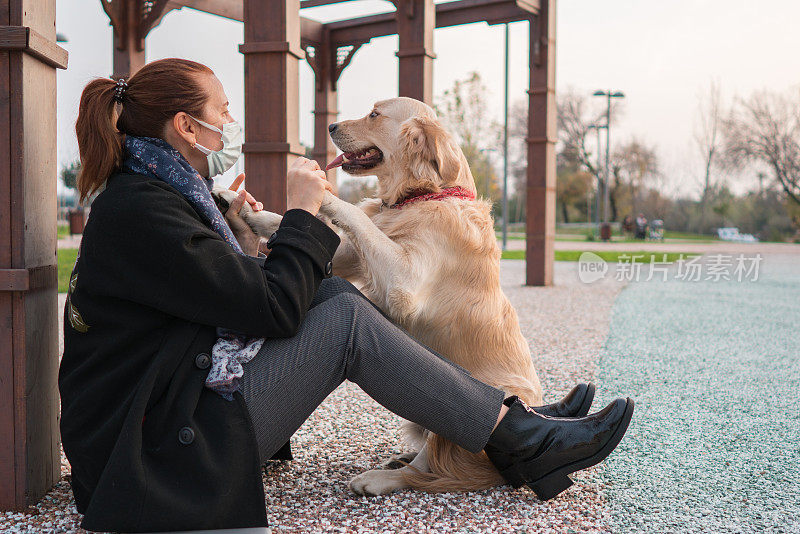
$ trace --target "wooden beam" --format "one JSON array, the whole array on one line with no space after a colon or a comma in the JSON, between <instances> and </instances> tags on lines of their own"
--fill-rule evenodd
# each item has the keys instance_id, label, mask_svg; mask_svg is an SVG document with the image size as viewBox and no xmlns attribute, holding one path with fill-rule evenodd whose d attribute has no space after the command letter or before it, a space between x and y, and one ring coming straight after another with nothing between
<instances>
[{"instance_id":1,"label":"wooden beam","mask_svg":"<svg viewBox=\"0 0 800 534\"><path fill-rule=\"evenodd\" d=\"M246 178L246 188L270 210L282 214L286 208L286 178L289 165L298 156L305 155L299 141L299 120L297 111L299 104L299 60L305 56L301 48L299 6L299 0L274 1L244 0L244 44L239 47L244 56L245 86L245 124L247 141L244 145Z\"/></svg>"},{"instance_id":2,"label":"wooden beam","mask_svg":"<svg viewBox=\"0 0 800 534\"><path fill-rule=\"evenodd\" d=\"M533 14L538 13L540 0L461 0L436 5L436 28L472 23L485 22L493 24L526 20ZM396 34L398 30L394 12L375 15L324 24L301 16L301 35L303 40L319 43L321 39L321 30L323 26L331 31L332 43L339 46L346 44L363 43L377 37ZM167 9L181 9L185 7L243 22L242 0L169 0ZM314 6L305 2L328 2L314 5L324 5L336 3L342 0L304 0L301 4L301 8Z\"/></svg>"},{"instance_id":3,"label":"wooden beam","mask_svg":"<svg viewBox=\"0 0 800 534\"><path fill-rule=\"evenodd\" d=\"M169 0L168 9L181 9L185 7L196 10L242 22L243 20L243 5L242 0ZM303 41L320 44L322 42L324 25L316 20L301 17L301 35Z\"/></svg>"},{"instance_id":4,"label":"wooden beam","mask_svg":"<svg viewBox=\"0 0 800 534\"><path fill-rule=\"evenodd\" d=\"M57 287L57 265L46 265L42 266L23 269L0 269L0 292L29 292Z\"/></svg>"},{"instance_id":5,"label":"wooden beam","mask_svg":"<svg viewBox=\"0 0 800 534\"><path fill-rule=\"evenodd\" d=\"M308 44L319 46L327 39L329 39L325 31L325 25L317 21L310 19L301 17L300 21L301 31L301 42L304 48Z\"/></svg>"},{"instance_id":6,"label":"wooden beam","mask_svg":"<svg viewBox=\"0 0 800 534\"><path fill-rule=\"evenodd\" d=\"M181 9L185 7L196 10L239 21L243 21L243 0L168 0L172 9Z\"/></svg>"},{"instance_id":7,"label":"wooden beam","mask_svg":"<svg viewBox=\"0 0 800 534\"><path fill-rule=\"evenodd\" d=\"M138 35L140 42L138 48L140 49L144 49L144 40L151 30L160 23L166 13L175 8L170 6L170 0L151 0L150 9L139 22Z\"/></svg>"},{"instance_id":8,"label":"wooden beam","mask_svg":"<svg viewBox=\"0 0 800 534\"><path fill-rule=\"evenodd\" d=\"M539 11L540 0L462 0L435 5L435 27L439 28L481 22L493 24L526 20ZM331 32L331 42L338 46L345 44L366 42L375 37L397 34L396 13L385 13L329 23L324 26Z\"/></svg>"},{"instance_id":9,"label":"wooden beam","mask_svg":"<svg viewBox=\"0 0 800 534\"><path fill-rule=\"evenodd\" d=\"M0 50L20 50L38 59L48 65L55 68L66 69L68 58L68 52L59 46L53 41L47 39L33 29L23 26L0 26Z\"/></svg>"},{"instance_id":10,"label":"wooden beam","mask_svg":"<svg viewBox=\"0 0 800 534\"><path fill-rule=\"evenodd\" d=\"M300 4L300 8L302 9L321 6L329 5L338 3L342 3L351 1L353 0L301 0Z\"/></svg>"},{"instance_id":11,"label":"wooden beam","mask_svg":"<svg viewBox=\"0 0 800 534\"><path fill-rule=\"evenodd\" d=\"M526 20L533 14L538 13L540 0L459 0L435 5L435 28L482 22L493 24ZM301 16L301 36L304 42L321 42L321 33L323 28L331 32L331 43L335 46L366 43L375 37L397 34L397 25L395 13L385 13L324 24ZM169 0L168 9L181 9L185 7L240 21L243 21L242 0ZM313 7L312 5L304 6L302 1L300 7ZM311 3L318 0L303 0Z\"/></svg>"},{"instance_id":12,"label":"wooden beam","mask_svg":"<svg viewBox=\"0 0 800 534\"><path fill-rule=\"evenodd\" d=\"M437 27L446 27L485 21L489 24L497 24L525 20L538 13L540 4L540 0L460 0L462 1L437 4Z\"/></svg>"},{"instance_id":13,"label":"wooden beam","mask_svg":"<svg viewBox=\"0 0 800 534\"><path fill-rule=\"evenodd\" d=\"M399 40L398 56L399 80L399 96L411 97L431 105L433 104L433 60L435 56L433 49L433 36L435 25L435 16L436 12L434 0L397 0L397 9L395 15Z\"/></svg>"},{"instance_id":14,"label":"wooden beam","mask_svg":"<svg viewBox=\"0 0 800 534\"><path fill-rule=\"evenodd\" d=\"M532 20L530 26L530 49L529 53L530 75L528 133L528 154L526 208L526 284L538 286L552 285L553 276L556 194L556 161L555 146L557 134L555 82L556 0L542 0L542 8L539 16Z\"/></svg>"},{"instance_id":15,"label":"wooden beam","mask_svg":"<svg viewBox=\"0 0 800 534\"><path fill-rule=\"evenodd\" d=\"M394 13L386 13L382 14L356 18L352 19L329 23L324 26L331 32L331 42L336 45L367 42L373 38L383 36L397 34L397 24Z\"/></svg>"}]
</instances>

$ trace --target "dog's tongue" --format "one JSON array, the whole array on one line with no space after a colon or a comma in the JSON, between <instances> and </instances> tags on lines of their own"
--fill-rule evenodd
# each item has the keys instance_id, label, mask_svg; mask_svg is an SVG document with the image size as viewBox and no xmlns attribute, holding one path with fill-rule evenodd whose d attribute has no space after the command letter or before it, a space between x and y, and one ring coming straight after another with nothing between
<instances>
[{"instance_id":1,"label":"dog's tongue","mask_svg":"<svg viewBox=\"0 0 800 534\"><path fill-rule=\"evenodd\" d=\"M325 169L326 171L331 169L337 167L341 166L344 162L344 153L343 153L339 155L336 158L328 164Z\"/></svg>"}]
</instances>

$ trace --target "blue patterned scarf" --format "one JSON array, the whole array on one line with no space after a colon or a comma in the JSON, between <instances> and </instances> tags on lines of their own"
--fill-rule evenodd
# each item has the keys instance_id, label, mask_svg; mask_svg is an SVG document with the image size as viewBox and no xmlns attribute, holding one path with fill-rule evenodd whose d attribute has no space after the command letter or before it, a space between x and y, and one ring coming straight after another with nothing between
<instances>
[{"instance_id":1,"label":"blue patterned scarf","mask_svg":"<svg viewBox=\"0 0 800 534\"><path fill-rule=\"evenodd\" d=\"M177 150L164 140L157 138L126 135L125 144L127 156L123 163L123 167L131 172L154 177L168 184L179 191L206 223L240 254L244 253L224 217L219 210L210 193L214 183L213 179L202 177Z\"/></svg>"}]
</instances>

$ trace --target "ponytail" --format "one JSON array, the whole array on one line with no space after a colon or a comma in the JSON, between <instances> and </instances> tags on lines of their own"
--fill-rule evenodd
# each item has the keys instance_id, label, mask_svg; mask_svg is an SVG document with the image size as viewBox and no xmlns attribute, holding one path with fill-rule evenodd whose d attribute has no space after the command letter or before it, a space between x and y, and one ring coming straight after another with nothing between
<instances>
[{"instance_id":1,"label":"ponytail","mask_svg":"<svg viewBox=\"0 0 800 534\"><path fill-rule=\"evenodd\" d=\"M207 67L197 62L181 59L169 58L148 63L128 80L128 88L115 101L116 82L109 78L96 79L87 84L81 96L76 131L82 168L77 180L81 201L90 196L102 187L109 175L122 166L124 154L123 141L125 134L137 136L162 138L167 123L180 111L199 117L204 115L204 109L209 96L201 75L214 73ZM121 107L117 108L117 100L121 101Z\"/></svg>"},{"instance_id":2,"label":"ponytail","mask_svg":"<svg viewBox=\"0 0 800 534\"><path fill-rule=\"evenodd\" d=\"M112 171L120 166L122 155L122 136L115 126L117 121L116 104L114 97L116 84L114 80L106 78L100 78L92 81L87 85L81 95L76 130L81 163L81 169L77 180L77 184L81 202L100 188Z\"/></svg>"}]
</instances>

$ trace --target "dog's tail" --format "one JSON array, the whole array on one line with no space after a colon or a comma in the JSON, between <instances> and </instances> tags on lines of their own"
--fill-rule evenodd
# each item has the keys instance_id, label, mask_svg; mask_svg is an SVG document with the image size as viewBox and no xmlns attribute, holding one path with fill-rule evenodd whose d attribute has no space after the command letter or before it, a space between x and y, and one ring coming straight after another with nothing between
<instances>
[{"instance_id":1,"label":"dog's tail","mask_svg":"<svg viewBox=\"0 0 800 534\"><path fill-rule=\"evenodd\" d=\"M491 488L505 483L503 478L491 463L485 453L472 453L437 435L431 433L427 442L427 458L430 472L423 472L412 468L401 471L405 481L412 488L423 491L433 492L473 491Z\"/></svg>"},{"instance_id":2,"label":"dog's tail","mask_svg":"<svg viewBox=\"0 0 800 534\"><path fill-rule=\"evenodd\" d=\"M417 490L432 492L476 491L495 487L507 483L490 461L484 452L473 453L436 434L430 433L427 442L427 459L430 472L423 472L412 468L402 470L404 479L409 486ZM537 406L541 400L541 391L537 383L529 387L521 386L498 386L510 395L518 395L521 399ZM517 384L527 382L518 379Z\"/></svg>"}]
</instances>

